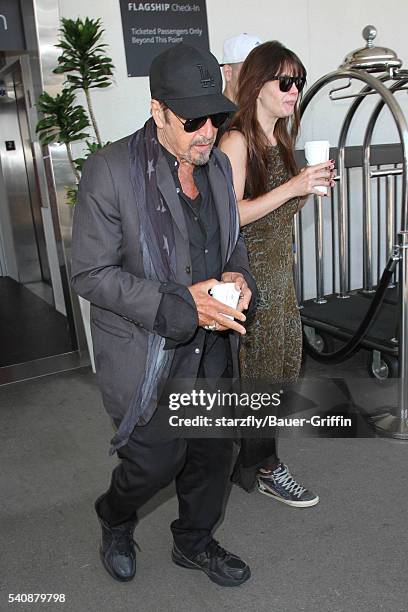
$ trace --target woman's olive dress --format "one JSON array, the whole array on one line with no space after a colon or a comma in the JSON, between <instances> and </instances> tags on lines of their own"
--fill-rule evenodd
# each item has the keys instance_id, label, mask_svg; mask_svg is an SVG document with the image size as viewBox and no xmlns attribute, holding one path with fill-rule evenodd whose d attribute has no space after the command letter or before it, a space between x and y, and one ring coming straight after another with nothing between
<instances>
[{"instance_id":1,"label":"woman's olive dress","mask_svg":"<svg viewBox=\"0 0 408 612\"><path fill-rule=\"evenodd\" d=\"M293 218L299 207L299 198L293 198L262 218L245 226L243 232L249 256L251 271L257 282L259 297L257 309L254 317L248 326L246 335L242 339L240 356L242 379L265 379L272 383L292 383L297 380L301 366L302 334L300 317L295 293L293 275ZM232 479L249 491L255 484L257 470L265 464L274 464L277 460L275 438L258 439L244 438L241 442L241 449L234 470ZM288 181L290 177L284 165L278 146L271 146L268 152L268 192Z\"/></svg>"}]
</instances>

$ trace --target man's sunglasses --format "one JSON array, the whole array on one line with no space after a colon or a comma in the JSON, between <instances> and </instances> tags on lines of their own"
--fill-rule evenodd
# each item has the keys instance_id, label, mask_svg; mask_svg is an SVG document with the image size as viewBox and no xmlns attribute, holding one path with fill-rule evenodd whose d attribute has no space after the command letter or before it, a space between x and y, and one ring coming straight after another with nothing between
<instances>
[{"instance_id":1,"label":"man's sunglasses","mask_svg":"<svg viewBox=\"0 0 408 612\"><path fill-rule=\"evenodd\" d=\"M174 113L179 120L182 124L185 132L190 133L194 132L198 130L205 125L208 119L210 119L214 128L220 128L227 120L230 114L228 113L218 113L210 115L184 120Z\"/></svg>"},{"instance_id":2,"label":"man's sunglasses","mask_svg":"<svg viewBox=\"0 0 408 612\"><path fill-rule=\"evenodd\" d=\"M294 83L299 93L303 90L306 82L306 76L291 76L283 75L281 76L272 77L271 81L272 80L279 80L279 85L280 91L284 92L288 92L291 88Z\"/></svg>"}]
</instances>

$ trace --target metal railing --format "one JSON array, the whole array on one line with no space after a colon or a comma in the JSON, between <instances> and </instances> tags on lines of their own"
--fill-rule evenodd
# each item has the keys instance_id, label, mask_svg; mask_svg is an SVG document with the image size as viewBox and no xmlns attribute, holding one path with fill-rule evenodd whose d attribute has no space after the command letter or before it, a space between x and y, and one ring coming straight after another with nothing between
<instances>
[{"instance_id":1,"label":"metal railing","mask_svg":"<svg viewBox=\"0 0 408 612\"><path fill-rule=\"evenodd\" d=\"M362 292L373 293L389 257L397 248L399 264L399 384L399 405L396 414L387 414L375 422L379 433L408 440L408 203L408 124L394 93L407 88L408 72L391 71L377 78L364 71L340 69L321 78L307 91L301 106L301 117L317 93L330 83L342 79L348 79L349 84L332 90L329 95L331 99L352 99L341 128L337 148L331 150L331 157L337 159L336 187L331 190L332 201L331 214L332 244L331 263L332 267L333 291L340 300L350 297L351 281L351 231L350 198L353 169L360 168L362 183L362 234L361 238L362 256ZM314 196L314 214L316 277L316 303L323 304L327 301L324 283L325 245L322 196ZM396 126L400 142L393 148L397 155L389 156L389 147L386 155L381 156L378 151L388 149L372 145L373 130L384 107L388 108ZM362 147L345 147L351 126L357 110L367 97L376 95L380 98L368 118ZM295 223L295 281L299 304L303 302L305 283L302 247L303 242L302 225L302 212ZM348 88L352 81L362 82L364 85L360 92L333 97L333 94ZM374 207L373 182L376 187L377 208ZM352 155L351 149L359 149L360 156ZM375 224L377 229L375 242L373 232Z\"/></svg>"}]
</instances>

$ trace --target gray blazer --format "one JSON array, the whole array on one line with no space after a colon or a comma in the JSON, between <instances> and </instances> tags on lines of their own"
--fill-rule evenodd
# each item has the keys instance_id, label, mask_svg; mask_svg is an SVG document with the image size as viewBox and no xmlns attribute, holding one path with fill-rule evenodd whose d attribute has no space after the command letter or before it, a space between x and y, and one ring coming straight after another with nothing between
<instances>
[{"instance_id":1,"label":"gray blazer","mask_svg":"<svg viewBox=\"0 0 408 612\"><path fill-rule=\"evenodd\" d=\"M130 177L130 165L128 147L131 136L127 137L90 156L84 166L73 223L72 248L72 284L76 292L91 302L91 327L97 377L106 410L113 419L122 419L128 409L134 390L146 373L146 351L148 334L152 333L157 311L163 294L159 292L161 282L145 279L140 245L138 210ZM231 257L226 261L229 217L226 175L232 180L231 169L228 158L218 150L214 150L209 160L209 178L219 219L223 270L243 273L252 291L256 291L255 282L250 274L246 249L242 237L239 238ZM171 213L174 225L176 257L176 281L186 286L192 284L190 252L186 223L167 160L161 154L157 167L158 187ZM238 334L230 333L234 367L234 376L238 375Z\"/></svg>"}]
</instances>

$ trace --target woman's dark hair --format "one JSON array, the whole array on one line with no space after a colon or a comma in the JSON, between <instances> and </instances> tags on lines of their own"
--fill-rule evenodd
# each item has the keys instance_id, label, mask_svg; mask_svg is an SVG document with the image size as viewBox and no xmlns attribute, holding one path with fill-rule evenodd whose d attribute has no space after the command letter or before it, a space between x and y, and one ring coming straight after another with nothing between
<instances>
[{"instance_id":1,"label":"woman's dark hair","mask_svg":"<svg viewBox=\"0 0 408 612\"><path fill-rule=\"evenodd\" d=\"M267 179L268 149L270 145L257 119L257 106L256 101L262 86L274 77L285 74L293 76L306 76L306 69L296 54L285 47L277 41L269 41L254 48L246 59L241 69L238 82L237 100L238 110L233 118L229 129L240 131L246 139L248 150L247 171L246 182L251 198L255 198L267 192ZM299 172L294 156L294 151L300 120L298 104L300 95L291 118L278 118L275 126L274 134L286 168L292 177Z\"/></svg>"}]
</instances>

